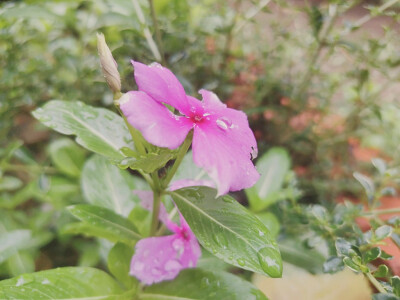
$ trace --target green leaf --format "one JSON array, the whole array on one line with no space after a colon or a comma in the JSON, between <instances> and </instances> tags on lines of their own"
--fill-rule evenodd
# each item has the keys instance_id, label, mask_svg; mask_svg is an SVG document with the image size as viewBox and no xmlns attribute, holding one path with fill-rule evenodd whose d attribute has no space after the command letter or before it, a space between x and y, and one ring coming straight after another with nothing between
<instances>
[{"instance_id":1,"label":"green leaf","mask_svg":"<svg viewBox=\"0 0 400 300\"><path fill-rule=\"evenodd\" d=\"M280 224L278 219L273 213L269 212L262 212L264 213L255 214L268 229L273 237L276 238L279 233L280 229Z\"/></svg>"},{"instance_id":2,"label":"green leaf","mask_svg":"<svg viewBox=\"0 0 400 300\"><path fill-rule=\"evenodd\" d=\"M324 273L328 273L332 274L340 271L343 270L344 267L343 260L341 257L332 256L327 259L323 266L323 269Z\"/></svg>"},{"instance_id":3,"label":"green leaf","mask_svg":"<svg viewBox=\"0 0 400 300\"><path fill-rule=\"evenodd\" d=\"M283 260L292 264L300 267L314 274L321 273L325 259L323 255L316 250L307 248L302 241L294 237L289 237L279 242L279 248L281 252Z\"/></svg>"},{"instance_id":4,"label":"green leaf","mask_svg":"<svg viewBox=\"0 0 400 300\"><path fill-rule=\"evenodd\" d=\"M11 176L3 176L5 177L0 177L0 192L3 191L11 191L15 190L19 188L23 185L23 182L18 178Z\"/></svg>"},{"instance_id":5,"label":"green leaf","mask_svg":"<svg viewBox=\"0 0 400 300\"><path fill-rule=\"evenodd\" d=\"M7 261L7 267L10 275L13 276L17 276L21 274L30 273L35 271L35 262L33 257L32 254L27 251L18 251L18 252L10 257Z\"/></svg>"},{"instance_id":6,"label":"green leaf","mask_svg":"<svg viewBox=\"0 0 400 300\"><path fill-rule=\"evenodd\" d=\"M206 187L190 187L175 191L170 193L177 206L201 244L208 250L216 256L226 262L241 268L267 275L273 277L280 277L282 273L282 262L278 247L267 228L263 225L259 219L253 215L230 196L224 196L216 198L216 190Z\"/></svg>"},{"instance_id":7,"label":"green leaf","mask_svg":"<svg viewBox=\"0 0 400 300\"><path fill-rule=\"evenodd\" d=\"M379 158L373 158L371 161L375 168L379 171L380 175L384 175L387 169L387 165L385 161L383 159Z\"/></svg>"},{"instance_id":8,"label":"green leaf","mask_svg":"<svg viewBox=\"0 0 400 300\"><path fill-rule=\"evenodd\" d=\"M381 266L380 264L377 270L373 272L373 276L379 278L381 278L386 277L389 272L389 270L387 266L383 264Z\"/></svg>"},{"instance_id":9,"label":"green leaf","mask_svg":"<svg viewBox=\"0 0 400 300\"><path fill-rule=\"evenodd\" d=\"M60 133L68 135L76 135L76 142L89 150L112 159L120 160L125 157L120 150L123 147L133 147L128 129L126 127L122 118L116 114L106 109L100 108L95 108L78 101L74 102L70 101L53 100L45 104L42 108L36 109L33 113L34 117L40 121L45 125Z\"/></svg>"},{"instance_id":10,"label":"green leaf","mask_svg":"<svg viewBox=\"0 0 400 300\"><path fill-rule=\"evenodd\" d=\"M54 300L61 299L122 299L130 299L122 296L124 292L120 287L108 274L98 269L81 267L66 267L29 274L25 274L11 279L0 281L0 299L50 299Z\"/></svg>"},{"instance_id":11,"label":"green leaf","mask_svg":"<svg viewBox=\"0 0 400 300\"><path fill-rule=\"evenodd\" d=\"M6 260L13 255L16 254L17 250L26 248L26 243L31 237L31 230L12 230L1 234L0 239L0 264Z\"/></svg>"},{"instance_id":12,"label":"green leaf","mask_svg":"<svg viewBox=\"0 0 400 300\"><path fill-rule=\"evenodd\" d=\"M107 264L110 271L118 280L124 284L126 288L132 288L137 281L129 275L130 267L130 262L134 253L133 248L127 245L120 243L116 243L110 251L108 257Z\"/></svg>"},{"instance_id":13,"label":"green leaf","mask_svg":"<svg viewBox=\"0 0 400 300\"><path fill-rule=\"evenodd\" d=\"M150 153L145 156L141 157L137 159L133 157L125 158L117 165L122 168L130 168L136 170L141 170L147 173L151 173L165 166L167 162L174 158L175 154L168 151L164 151L160 153Z\"/></svg>"},{"instance_id":14,"label":"green leaf","mask_svg":"<svg viewBox=\"0 0 400 300\"><path fill-rule=\"evenodd\" d=\"M205 171L197 166L194 162L192 156L193 156L191 151L185 155L185 156L181 163L179 168L174 176L173 181L184 180L203 180L212 181Z\"/></svg>"},{"instance_id":15,"label":"green leaf","mask_svg":"<svg viewBox=\"0 0 400 300\"><path fill-rule=\"evenodd\" d=\"M351 243L346 240L342 238L337 238L336 242L335 240L335 245L337 252L339 256L349 256L352 250L352 246Z\"/></svg>"},{"instance_id":16,"label":"green leaf","mask_svg":"<svg viewBox=\"0 0 400 300\"><path fill-rule=\"evenodd\" d=\"M178 300L201 300L199 299L216 300L267 300L266 296L250 283L240 278L228 273L222 272L213 272L200 269L186 269L180 273L176 280L156 284L144 289L144 293L140 295L140 300L159 300L163 299Z\"/></svg>"},{"instance_id":17,"label":"green leaf","mask_svg":"<svg viewBox=\"0 0 400 300\"><path fill-rule=\"evenodd\" d=\"M372 295L372 300L399 300L400 298L394 295L395 294L384 293L386 294L382 293L378 293L380 294L376 294Z\"/></svg>"},{"instance_id":18,"label":"green leaf","mask_svg":"<svg viewBox=\"0 0 400 300\"><path fill-rule=\"evenodd\" d=\"M121 215L127 216L133 208L138 200L132 191L136 189L142 189L145 184L140 178L131 176L126 170L122 170L112 164L104 157L98 155L94 155L85 163L81 177L81 185L85 199L91 204L101 206L109 209Z\"/></svg>"},{"instance_id":19,"label":"green leaf","mask_svg":"<svg viewBox=\"0 0 400 300\"><path fill-rule=\"evenodd\" d=\"M343 259L343 263L348 267L355 272L359 272L361 271L360 266L353 261L350 257L344 257Z\"/></svg>"},{"instance_id":20,"label":"green leaf","mask_svg":"<svg viewBox=\"0 0 400 300\"><path fill-rule=\"evenodd\" d=\"M85 155L84 151L68 138L63 138L55 141L50 144L49 149L49 153L53 164L63 173L72 177L79 177L85 159Z\"/></svg>"},{"instance_id":21,"label":"green leaf","mask_svg":"<svg viewBox=\"0 0 400 300\"><path fill-rule=\"evenodd\" d=\"M375 238L378 240L382 240L388 237L392 234L393 230L394 229L390 226L386 225L383 225L381 226L375 230Z\"/></svg>"},{"instance_id":22,"label":"green leaf","mask_svg":"<svg viewBox=\"0 0 400 300\"><path fill-rule=\"evenodd\" d=\"M398 276L394 276L390 278L390 281L393 288L393 292L396 296L400 297L400 277Z\"/></svg>"},{"instance_id":23,"label":"green leaf","mask_svg":"<svg viewBox=\"0 0 400 300\"><path fill-rule=\"evenodd\" d=\"M141 237L134 225L130 221L108 209L101 207L92 205L81 204L72 206L68 207L68 209L73 215L88 225L87 228L91 228L93 230L86 233L91 234L98 233L95 236L107 238L112 237L112 241L120 241L132 245L137 240L141 238ZM82 224L83 228L86 226Z\"/></svg>"},{"instance_id":24,"label":"green leaf","mask_svg":"<svg viewBox=\"0 0 400 300\"><path fill-rule=\"evenodd\" d=\"M261 176L257 183L252 187L245 190L247 197L248 197L251 209L255 211L259 211L264 209L278 200L279 200L279 193L284 182L285 176L289 170L290 166L290 158L286 150L282 148L272 148L258 160L256 166L261 175Z\"/></svg>"},{"instance_id":25,"label":"green leaf","mask_svg":"<svg viewBox=\"0 0 400 300\"><path fill-rule=\"evenodd\" d=\"M356 172L354 172L353 175L358 182L362 185L366 193L368 200L369 203L372 203L373 198L374 200L375 192L375 186L371 178L368 177L360 173Z\"/></svg>"},{"instance_id":26,"label":"green leaf","mask_svg":"<svg viewBox=\"0 0 400 300\"><path fill-rule=\"evenodd\" d=\"M375 247L370 249L364 254L364 259L365 263L368 263L380 257L381 255L381 249L379 247Z\"/></svg>"}]
</instances>

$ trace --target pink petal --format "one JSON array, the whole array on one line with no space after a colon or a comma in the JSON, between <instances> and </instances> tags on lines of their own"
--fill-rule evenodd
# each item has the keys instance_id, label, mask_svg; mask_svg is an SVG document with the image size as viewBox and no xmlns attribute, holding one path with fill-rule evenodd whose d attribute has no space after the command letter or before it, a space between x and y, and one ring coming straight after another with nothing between
<instances>
[{"instance_id":1,"label":"pink petal","mask_svg":"<svg viewBox=\"0 0 400 300\"><path fill-rule=\"evenodd\" d=\"M150 143L160 147L166 147L170 149L174 149L180 146L188 133L193 128L193 123L188 119L184 117L179 117L175 115L165 107L165 106L154 100L144 92L136 91L131 91L124 96L126 100L120 102L120 108L130 124L141 132L144 138Z\"/></svg>"},{"instance_id":2,"label":"pink petal","mask_svg":"<svg viewBox=\"0 0 400 300\"><path fill-rule=\"evenodd\" d=\"M186 239L182 238L180 234L174 234L174 235L159 237L151 237L140 240L136 245L135 253L131 262L130 275L134 276L147 285L165 280L170 280L176 277L182 269L195 267L200 256L200 247L196 239L190 236Z\"/></svg>"},{"instance_id":3,"label":"pink petal","mask_svg":"<svg viewBox=\"0 0 400 300\"><path fill-rule=\"evenodd\" d=\"M212 181L208 180L197 180L183 179L181 180L177 180L170 184L169 190L172 191L186 187L195 186L202 186L215 187L214 183Z\"/></svg>"},{"instance_id":4,"label":"pink petal","mask_svg":"<svg viewBox=\"0 0 400 300\"><path fill-rule=\"evenodd\" d=\"M148 66L138 62L132 61L134 68L134 72L135 80L138 86L139 90L144 92L160 103L166 103L178 109L181 113L186 114L189 110L189 106L184 89L177 78L175 76L169 69L162 67L159 63L154 63Z\"/></svg>"},{"instance_id":5,"label":"pink petal","mask_svg":"<svg viewBox=\"0 0 400 300\"><path fill-rule=\"evenodd\" d=\"M248 124L247 116L242 112L224 107L217 102L215 98L210 98L212 92L202 91L203 95L208 99L205 103L205 111L210 114L206 121L197 125L194 130L193 145L192 144L194 161L198 166L202 167L209 173L210 177L216 181L219 195L225 194L229 191L235 191L250 187L255 184L259 176L251 160L257 153L257 147L255 138Z\"/></svg>"}]
</instances>

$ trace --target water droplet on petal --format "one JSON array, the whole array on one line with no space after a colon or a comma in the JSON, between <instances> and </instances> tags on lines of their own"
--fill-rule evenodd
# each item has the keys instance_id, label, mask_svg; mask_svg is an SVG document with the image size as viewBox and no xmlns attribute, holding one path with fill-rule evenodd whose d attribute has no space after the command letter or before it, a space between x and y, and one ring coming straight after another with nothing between
<instances>
[{"instance_id":1,"label":"water droplet on petal","mask_svg":"<svg viewBox=\"0 0 400 300\"><path fill-rule=\"evenodd\" d=\"M175 248L173 249L177 251L183 248L184 246L184 242L179 238L175 239L172 243L172 247Z\"/></svg>"},{"instance_id":2,"label":"water droplet on petal","mask_svg":"<svg viewBox=\"0 0 400 300\"><path fill-rule=\"evenodd\" d=\"M152 274L156 276L159 276L163 273L157 268L153 268L151 271Z\"/></svg>"},{"instance_id":3,"label":"water droplet on petal","mask_svg":"<svg viewBox=\"0 0 400 300\"><path fill-rule=\"evenodd\" d=\"M181 263L176 260L170 260L165 264L164 269L167 271L174 271L179 269L183 267L182 266Z\"/></svg>"},{"instance_id":4,"label":"water droplet on petal","mask_svg":"<svg viewBox=\"0 0 400 300\"><path fill-rule=\"evenodd\" d=\"M142 262L136 261L138 262L135 262L133 266L133 270L139 272L143 270L144 268L144 263Z\"/></svg>"},{"instance_id":5,"label":"water droplet on petal","mask_svg":"<svg viewBox=\"0 0 400 300\"><path fill-rule=\"evenodd\" d=\"M222 117L216 120L216 122L217 126L222 130L226 131L227 129L231 127L232 124L230 120L225 117Z\"/></svg>"}]
</instances>

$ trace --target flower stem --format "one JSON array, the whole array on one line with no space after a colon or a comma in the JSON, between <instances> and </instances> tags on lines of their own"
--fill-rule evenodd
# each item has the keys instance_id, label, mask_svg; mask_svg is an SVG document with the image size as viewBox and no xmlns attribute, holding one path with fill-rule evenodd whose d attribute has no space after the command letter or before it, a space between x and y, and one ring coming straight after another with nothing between
<instances>
[{"instance_id":1,"label":"flower stem","mask_svg":"<svg viewBox=\"0 0 400 300\"><path fill-rule=\"evenodd\" d=\"M154 190L153 191L153 202L152 219L150 232L150 236L154 236L157 230L159 223L159 213L161 201L161 195L160 191Z\"/></svg>"},{"instance_id":2,"label":"flower stem","mask_svg":"<svg viewBox=\"0 0 400 300\"><path fill-rule=\"evenodd\" d=\"M373 210L363 213L363 216L367 216L385 214L396 213L400 213L400 208L393 208L391 209Z\"/></svg>"},{"instance_id":3,"label":"flower stem","mask_svg":"<svg viewBox=\"0 0 400 300\"><path fill-rule=\"evenodd\" d=\"M370 273L366 273L366 275L369 280L377 290L381 293L382 293L386 294L387 292L384 288L374 276L369 272Z\"/></svg>"},{"instance_id":4,"label":"flower stem","mask_svg":"<svg viewBox=\"0 0 400 300\"><path fill-rule=\"evenodd\" d=\"M193 135L193 131L191 131L187 136L179 151L176 159L172 167L168 173L166 177L163 185L166 189L168 186L176 172L183 159L187 152L192 142Z\"/></svg>"},{"instance_id":5,"label":"flower stem","mask_svg":"<svg viewBox=\"0 0 400 300\"><path fill-rule=\"evenodd\" d=\"M150 49L157 61L162 61L162 58L159 50L156 44L153 39L149 29L146 23L144 15L139 3L138 4L138 0L132 0L132 3L136 12L139 21L143 29L143 33L145 37Z\"/></svg>"},{"instance_id":6,"label":"flower stem","mask_svg":"<svg viewBox=\"0 0 400 300\"><path fill-rule=\"evenodd\" d=\"M158 47L158 48L160 52L162 63L165 67L166 63L165 56L163 46L161 35L161 32L158 25L157 18L154 6L153 0L148 0L150 6L151 14L152 19L155 32L156 39Z\"/></svg>"}]
</instances>

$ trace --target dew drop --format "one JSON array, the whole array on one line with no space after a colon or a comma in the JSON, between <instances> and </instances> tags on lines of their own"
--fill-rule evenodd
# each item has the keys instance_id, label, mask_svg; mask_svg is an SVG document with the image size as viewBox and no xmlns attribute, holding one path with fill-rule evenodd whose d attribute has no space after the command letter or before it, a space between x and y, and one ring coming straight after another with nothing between
<instances>
[{"instance_id":1,"label":"dew drop","mask_svg":"<svg viewBox=\"0 0 400 300\"><path fill-rule=\"evenodd\" d=\"M167 271L174 271L179 269L183 267L182 266L181 263L176 260L170 260L165 264L164 269Z\"/></svg>"},{"instance_id":2,"label":"dew drop","mask_svg":"<svg viewBox=\"0 0 400 300\"><path fill-rule=\"evenodd\" d=\"M143 270L144 268L144 263L138 261L134 263L133 268L134 271L138 271L139 272Z\"/></svg>"},{"instance_id":3,"label":"dew drop","mask_svg":"<svg viewBox=\"0 0 400 300\"><path fill-rule=\"evenodd\" d=\"M18 287L24 284L25 282L24 276L23 278L22 276L18 278L16 285L16 287Z\"/></svg>"},{"instance_id":4,"label":"dew drop","mask_svg":"<svg viewBox=\"0 0 400 300\"><path fill-rule=\"evenodd\" d=\"M258 233L260 237L264 236L265 234L263 231L259 230L258 229Z\"/></svg>"},{"instance_id":5,"label":"dew drop","mask_svg":"<svg viewBox=\"0 0 400 300\"><path fill-rule=\"evenodd\" d=\"M222 196L222 200L227 203L233 203L234 201L231 197L227 196L224 196L223 198Z\"/></svg>"},{"instance_id":6,"label":"dew drop","mask_svg":"<svg viewBox=\"0 0 400 300\"><path fill-rule=\"evenodd\" d=\"M205 288L209 286L210 285L210 281L209 278L205 277L203 277L201 281L201 287Z\"/></svg>"},{"instance_id":7,"label":"dew drop","mask_svg":"<svg viewBox=\"0 0 400 300\"><path fill-rule=\"evenodd\" d=\"M237 258L237 262L240 266L244 266L245 264L245 260L243 258L239 258L238 260Z\"/></svg>"},{"instance_id":8,"label":"dew drop","mask_svg":"<svg viewBox=\"0 0 400 300\"><path fill-rule=\"evenodd\" d=\"M163 273L157 268L153 268L151 271L152 274L156 276L159 276Z\"/></svg>"},{"instance_id":9,"label":"dew drop","mask_svg":"<svg viewBox=\"0 0 400 300\"><path fill-rule=\"evenodd\" d=\"M219 128L224 131L226 131L231 125L231 121L228 119L224 117L222 117L218 119L217 118L216 123L218 127Z\"/></svg>"},{"instance_id":10,"label":"dew drop","mask_svg":"<svg viewBox=\"0 0 400 300\"><path fill-rule=\"evenodd\" d=\"M275 254L273 250L269 249L266 246L258 251L257 256L260 264L262 268L266 273L271 274L271 270L272 272L274 271L270 269L275 269L277 276L279 276L281 271L281 267L277 262L277 261L270 256Z\"/></svg>"},{"instance_id":11,"label":"dew drop","mask_svg":"<svg viewBox=\"0 0 400 300\"><path fill-rule=\"evenodd\" d=\"M175 239L172 243L172 246L174 250L178 251L182 249L184 246L184 242L179 238Z\"/></svg>"},{"instance_id":12,"label":"dew drop","mask_svg":"<svg viewBox=\"0 0 400 300\"><path fill-rule=\"evenodd\" d=\"M46 277L41 283L44 285L49 284L50 284L50 282Z\"/></svg>"}]
</instances>

